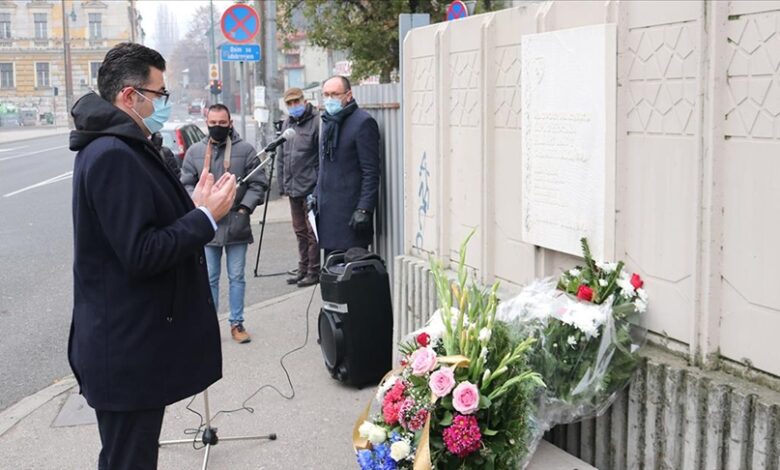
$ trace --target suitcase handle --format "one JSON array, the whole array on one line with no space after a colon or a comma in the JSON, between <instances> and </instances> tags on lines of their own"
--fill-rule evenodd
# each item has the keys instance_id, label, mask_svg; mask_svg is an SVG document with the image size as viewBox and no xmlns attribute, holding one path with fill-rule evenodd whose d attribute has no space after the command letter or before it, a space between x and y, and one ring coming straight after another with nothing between
<instances>
[{"instance_id":1,"label":"suitcase handle","mask_svg":"<svg viewBox=\"0 0 780 470\"><path fill-rule=\"evenodd\" d=\"M346 281L350 279L352 275L354 270L357 268L369 267L370 266L374 267L375 271L380 274L385 274L386 270L384 264L379 260L375 259L366 260L358 261L351 262L346 265L344 273L340 278L341 281Z\"/></svg>"}]
</instances>

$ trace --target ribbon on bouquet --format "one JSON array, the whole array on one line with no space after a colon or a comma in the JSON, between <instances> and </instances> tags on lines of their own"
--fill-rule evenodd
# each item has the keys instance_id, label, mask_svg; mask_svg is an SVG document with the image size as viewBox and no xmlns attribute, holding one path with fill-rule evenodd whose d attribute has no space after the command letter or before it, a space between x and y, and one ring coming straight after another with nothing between
<instances>
[{"instance_id":1,"label":"ribbon on bouquet","mask_svg":"<svg viewBox=\"0 0 780 470\"><path fill-rule=\"evenodd\" d=\"M430 427L431 413L429 412L427 416L415 454L413 470L432 470L432 463L430 449ZM367 439L360 436L359 427L368 419L373 399L372 397L364 410L358 418L353 428L353 447L355 451L370 449L372 444ZM454 369L460 367L468 367L470 363L470 359L462 355L452 355L437 358L438 364L447 365ZM391 370L384 376L380 382L380 386L390 377L403 372L404 366L400 366ZM437 398L432 392L431 397L431 404L436 402Z\"/></svg>"}]
</instances>

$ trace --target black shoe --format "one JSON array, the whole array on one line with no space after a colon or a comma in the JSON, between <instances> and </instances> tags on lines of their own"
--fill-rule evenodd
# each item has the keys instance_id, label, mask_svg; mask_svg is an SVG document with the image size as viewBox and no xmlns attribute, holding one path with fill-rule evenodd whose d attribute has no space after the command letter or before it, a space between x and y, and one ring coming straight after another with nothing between
<instances>
[{"instance_id":1,"label":"black shoe","mask_svg":"<svg viewBox=\"0 0 780 470\"><path fill-rule=\"evenodd\" d=\"M318 283L319 281L319 277L315 275L307 275L299 281L297 282L297 286L300 287L306 287L314 285Z\"/></svg>"},{"instance_id":2,"label":"black shoe","mask_svg":"<svg viewBox=\"0 0 780 470\"><path fill-rule=\"evenodd\" d=\"M301 274L296 274L286 280L287 284L291 285L296 284L303 279L304 279L305 276Z\"/></svg>"}]
</instances>

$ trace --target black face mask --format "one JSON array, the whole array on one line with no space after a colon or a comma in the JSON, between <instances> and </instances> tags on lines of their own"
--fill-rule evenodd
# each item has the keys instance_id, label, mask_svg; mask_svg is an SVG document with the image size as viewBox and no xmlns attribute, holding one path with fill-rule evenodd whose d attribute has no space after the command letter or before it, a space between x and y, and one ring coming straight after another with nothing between
<instances>
[{"instance_id":1,"label":"black face mask","mask_svg":"<svg viewBox=\"0 0 780 470\"><path fill-rule=\"evenodd\" d=\"M213 126L208 126L209 135L211 139L217 142L222 142L227 138L230 133L231 127Z\"/></svg>"}]
</instances>

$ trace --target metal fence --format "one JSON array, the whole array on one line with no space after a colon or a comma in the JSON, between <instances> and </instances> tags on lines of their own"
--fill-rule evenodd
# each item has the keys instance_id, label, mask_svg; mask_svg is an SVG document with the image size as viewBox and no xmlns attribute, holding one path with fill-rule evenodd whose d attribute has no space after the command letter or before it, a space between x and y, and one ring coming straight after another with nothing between
<instances>
[{"instance_id":1,"label":"metal fence","mask_svg":"<svg viewBox=\"0 0 780 470\"><path fill-rule=\"evenodd\" d=\"M376 252L385 259L391 279L394 277L393 261L396 256L402 254L404 243L404 185L402 116L400 103L401 87L399 83L356 86L352 88L353 95L360 107L372 115L378 123L381 138L382 160L382 170L379 202L376 214L376 232L373 244Z\"/></svg>"}]
</instances>

